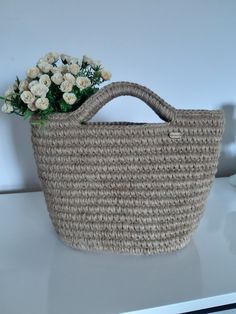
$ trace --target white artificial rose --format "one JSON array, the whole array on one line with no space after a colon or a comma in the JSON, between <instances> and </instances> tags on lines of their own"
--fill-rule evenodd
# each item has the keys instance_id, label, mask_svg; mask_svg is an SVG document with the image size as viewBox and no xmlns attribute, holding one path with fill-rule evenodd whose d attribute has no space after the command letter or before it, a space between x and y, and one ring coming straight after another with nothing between
<instances>
[{"instance_id":1,"label":"white artificial rose","mask_svg":"<svg viewBox=\"0 0 236 314\"><path fill-rule=\"evenodd\" d=\"M51 83L51 81L49 75L45 74L44 74L40 76L39 83L40 83L48 87L50 87Z\"/></svg>"},{"instance_id":2,"label":"white artificial rose","mask_svg":"<svg viewBox=\"0 0 236 314\"><path fill-rule=\"evenodd\" d=\"M62 61L66 61L68 64L70 62L71 58L72 57L66 54L61 54L60 57Z\"/></svg>"},{"instance_id":3,"label":"white artificial rose","mask_svg":"<svg viewBox=\"0 0 236 314\"><path fill-rule=\"evenodd\" d=\"M68 65L66 64L64 64L58 67L61 73L64 74L68 72Z\"/></svg>"},{"instance_id":4,"label":"white artificial rose","mask_svg":"<svg viewBox=\"0 0 236 314\"><path fill-rule=\"evenodd\" d=\"M75 83L75 77L70 73L66 73L66 75L65 73L63 77L65 81L67 81L72 82L70 83L74 85Z\"/></svg>"},{"instance_id":5,"label":"white artificial rose","mask_svg":"<svg viewBox=\"0 0 236 314\"><path fill-rule=\"evenodd\" d=\"M94 60L91 58L85 55L83 57L83 62L88 64L92 66L93 68L97 67L101 67L101 61L99 60Z\"/></svg>"},{"instance_id":6,"label":"white artificial rose","mask_svg":"<svg viewBox=\"0 0 236 314\"><path fill-rule=\"evenodd\" d=\"M79 67L81 67L83 62L83 58L76 58L76 62L72 62L70 63L75 63L79 65Z\"/></svg>"},{"instance_id":7,"label":"white artificial rose","mask_svg":"<svg viewBox=\"0 0 236 314\"><path fill-rule=\"evenodd\" d=\"M43 60L51 64L57 61L58 61L59 55L59 54L54 52L50 52L46 54L45 55L43 58Z\"/></svg>"},{"instance_id":8,"label":"white artificial rose","mask_svg":"<svg viewBox=\"0 0 236 314\"><path fill-rule=\"evenodd\" d=\"M72 105L76 102L77 99L75 94L73 93L64 93L63 96L63 98L67 104Z\"/></svg>"},{"instance_id":9,"label":"white artificial rose","mask_svg":"<svg viewBox=\"0 0 236 314\"><path fill-rule=\"evenodd\" d=\"M2 109L1 107L2 112L7 113L12 113L10 112L14 111L14 109L12 105L8 102L5 102L2 107Z\"/></svg>"},{"instance_id":10,"label":"white artificial rose","mask_svg":"<svg viewBox=\"0 0 236 314\"><path fill-rule=\"evenodd\" d=\"M72 57L70 57L69 62L69 64L76 64L78 60L78 58Z\"/></svg>"},{"instance_id":11,"label":"white artificial rose","mask_svg":"<svg viewBox=\"0 0 236 314\"><path fill-rule=\"evenodd\" d=\"M20 82L19 87L19 91L22 92L28 90L28 86L29 84L27 80L23 80L21 81Z\"/></svg>"},{"instance_id":12,"label":"white artificial rose","mask_svg":"<svg viewBox=\"0 0 236 314\"><path fill-rule=\"evenodd\" d=\"M69 64L76 64L80 66L81 68L82 62L83 60L80 58L71 57L69 61Z\"/></svg>"},{"instance_id":13,"label":"white artificial rose","mask_svg":"<svg viewBox=\"0 0 236 314\"><path fill-rule=\"evenodd\" d=\"M80 69L80 66L78 64L74 63L72 65L71 63L68 67L68 71L72 73L73 75L77 75Z\"/></svg>"},{"instance_id":14,"label":"white artificial rose","mask_svg":"<svg viewBox=\"0 0 236 314\"><path fill-rule=\"evenodd\" d=\"M32 79L36 78L39 74L40 72L38 67L31 67L33 68L29 68L26 72L27 77L31 78Z\"/></svg>"},{"instance_id":15,"label":"white artificial rose","mask_svg":"<svg viewBox=\"0 0 236 314\"><path fill-rule=\"evenodd\" d=\"M66 80L62 82L60 86L61 91L64 92L70 92L72 90L73 86L73 84L69 81Z\"/></svg>"},{"instance_id":16,"label":"white artificial rose","mask_svg":"<svg viewBox=\"0 0 236 314\"><path fill-rule=\"evenodd\" d=\"M69 55L64 54L63 52L61 55L60 53L60 57L62 61L65 61L68 56Z\"/></svg>"},{"instance_id":17,"label":"white artificial rose","mask_svg":"<svg viewBox=\"0 0 236 314\"><path fill-rule=\"evenodd\" d=\"M86 77L77 77L76 82L77 87L81 89L82 90L90 86L91 86L91 81Z\"/></svg>"},{"instance_id":18,"label":"white artificial rose","mask_svg":"<svg viewBox=\"0 0 236 314\"><path fill-rule=\"evenodd\" d=\"M45 60L44 58L40 58L37 63L38 64L46 61Z\"/></svg>"},{"instance_id":19,"label":"white artificial rose","mask_svg":"<svg viewBox=\"0 0 236 314\"><path fill-rule=\"evenodd\" d=\"M33 88L31 87L39 83L39 81L35 80L34 80L30 82L28 86L29 89Z\"/></svg>"},{"instance_id":20,"label":"white artificial rose","mask_svg":"<svg viewBox=\"0 0 236 314\"><path fill-rule=\"evenodd\" d=\"M102 67L102 65L100 60L92 60L91 67L92 65L92 68Z\"/></svg>"},{"instance_id":21,"label":"white artificial rose","mask_svg":"<svg viewBox=\"0 0 236 314\"><path fill-rule=\"evenodd\" d=\"M57 66L54 66L51 70L52 73L54 74L60 72L61 72L61 68Z\"/></svg>"},{"instance_id":22,"label":"white artificial rose","mask_svg":"<svg viewBox=\"0 0 236 314\"><path fill-rule=\"evenodd\" d=\"M39 97L46 97L46 95L49 89L48 88L48 87L43 84L39 83L34 85L33 85L30 90L31 90L32 94Z\"/></svg>"},{"instance_id":23,"label":"white artificial rose","mask_svg":"<svg viewBox=\"0 0 236 314\"><path fill-rule=\"evenodd\" d=\"M50 72L53 67L52 64L51 64L47 62L43 61L39 63L38 62L38 66L40 70L44 73L46 73Z\"/></svg>"},{"instance_id":24,"label":"white artificial rose","mask_svg":"<svg viewBox=\"0 0 236 314\"><path fill-rule=\"evenodd\" d=\"M63 64L63 65L53 67L51 70L51 71L53 74L58 73L58 72L63 73L63 74L68 72L68 65L64 64L66 65Z\"/></svg>"},{"instance_id":25,"label":"white artificial rose","mask_svg":"<svg viewBox=\"0 0 236 314\"><path fill-rule=\"evenodd\" d=\"M84 55L83 58L83 62L88 64L91 65L94 63L94 60L86 55Z\"/></svg>"},{"instance_id":26,"label":"white artificial rose","mask_svg":"<svg viewBox=\"0 0 236 314\"><path fill-rule=\"evenodd\" d=\"M51 78L52 82L57 85L60 85L63 81L63 76L60 72L56 72Z\"/></svg>"},{"instance_id":27,"label":"white artificial rose","mask_svg":"<svg viewBox=\"0 0 236 314\"><path fill-rule=\"evenodd\" d=\"M24 91L20 96L20 97L24 103L29 104L33 103L35 99L35 96L29 91Z\"/></svg>"},{"instance_id":28,"label":"white artificial rose","mask_svg":"<svg viewBox=\"0 0 236 314\"><path fill-rule=\"evenodd\" d=\"M11 85L5 92L4 94L6 98L7 97L13 95L15 93L15 89L14 85Z\"/></svg>"},{"instance_id":29,"label":"white artificial rose","mask_svg":"<svg viewBox=\"0 0 236 314\"><path fill-rule=\"evenodd\" d=\"M44 61L51 64L54 62L54 55L53 57L52 53L49 53L45 54L45 56L43 58Z\"/></svg>"},{"instance_id":30,"label":"white artificial rose","mask_svg":"<svg viewBox=\"0 0 236 314\"><path fill-rule=\"evenodd\" d=\"M110 72L106 70L102 70L101 73L101 78L102 76L103 80L105 80L105 81L110 79L111 77L111 73Z\"/></svg>"},{"instance_id":31,"label":"white artificial rose","mask_svg":"<svg viewBox=\"0 0 236 314\"><path fill-rule=\"evenodd\" d=\"M18 82L16 80L12 85L12 86L15 92L18 88Z\"/></svg>"},{"instance_id":32,"label":"white artificial rose","mask_svg":"<svg viewBox=\"0 0 236 314\"><path fill-rule=\"evenodd\" d=\"M59 53L55 52L52 52L53 56L54 56L54 60L56 60L53 62L57 62L59 59Z\"/></svg>"},{"instance_id":33,"label":"white artificial rose","mask_svg":"<svg viewBox=\"0 0 236 314\"><path fill-rule=\"evenodd\" d=\"M38 109L35 105L35 103L31 103L33 104L28 104L27 107L32 111L36 111Z\"/></svg>"},{"instance_id":34,"label":"white artificial rose","mask_svg":"<svg viewBox=\"0 0 236 314\"><path fill-rule=\"evenodd\" d=\"M38 109L42 110L46 110L47 109L49 105L49 101L48 98L42 97L43 98L38 98L35 103L35 105Z\"/></svg>"}]
</instances>

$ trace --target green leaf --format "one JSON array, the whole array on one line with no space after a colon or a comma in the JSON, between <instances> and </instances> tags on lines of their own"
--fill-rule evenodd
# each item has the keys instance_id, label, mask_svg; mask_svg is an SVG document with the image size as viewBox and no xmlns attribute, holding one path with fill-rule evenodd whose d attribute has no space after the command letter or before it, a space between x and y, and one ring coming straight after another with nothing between
<instances>
[{"instance_id":1,"label":"green leaf","mask_svg":"<svg viewBox=\"0 0 236 314\"><path fill-rule=\"evenodd\" d=\"M16 76L16 81L19 86L20 82L20 81L18 76Z\"/></svg>"},{"instance_id":2,"label":"green leaf","mask_svg":"<svg viewBox=\"0 0 236 314\"><path fill-rule=\"evenodd\" d=\"M64 100L65 99L61 99L59 102L59 105L62 112L67 112L71 110L71 105L67 104Z\"/></svg>"},{"instance_id":3,"label":"green leaf","mask_svg":"<svg viewBox=\"0 0 236 314\"><path fill-rule=\"evenodd\" d=\"M23 115L25 120L34 114L34 112L29 109L27 109L24 113Z\"/></svg>"}]
</instances>

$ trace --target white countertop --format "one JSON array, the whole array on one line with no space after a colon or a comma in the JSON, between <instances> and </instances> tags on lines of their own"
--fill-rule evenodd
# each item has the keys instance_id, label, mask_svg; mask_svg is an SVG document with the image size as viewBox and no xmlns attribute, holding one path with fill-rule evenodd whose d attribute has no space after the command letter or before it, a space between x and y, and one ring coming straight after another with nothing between
<instances>
[{"instance_id":1,"label":"white countertop","mask_svg":"<svg viewBox=\"0 0 236 314\"><path fill-rule=\"evenodd\" d=\"M105 314L126 313L130 311L137 313L176 313L233 303L236 303L236 188L230 185L227 178L216 179L208 199L204 216L189 245L184 249L174 253L154 256L133 256L110 253L96 253L77 251L66 246L58 239L49 220L42 192L10 194L0 194L0 314Z\"/></svg>"}]
</instances>

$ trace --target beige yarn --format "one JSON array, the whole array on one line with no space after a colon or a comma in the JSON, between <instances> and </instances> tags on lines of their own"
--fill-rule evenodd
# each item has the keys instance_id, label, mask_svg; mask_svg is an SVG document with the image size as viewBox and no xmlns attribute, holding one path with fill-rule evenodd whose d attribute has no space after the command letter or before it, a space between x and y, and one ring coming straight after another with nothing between
<instances>
[{"instance_id":1,"label":"beige yarn","mask_svg":"<svg viewBox=\"0 0 236 314\"><path fill-rule=\"evenodd\" d=\"M32 141L39 174L51 219L57 232L64 241L75 248L82 249L127 252L135 254L150 254L173 251L184 247L190 240L192 233L197 226L203 212L205 202L216 171L219 152L219 144L222 137L224 121L223 112L218 110L178 110L172 107L150 90L137 84L125 82L117 82L106 86L92 96L77 110L69 114L53 114L43 128L32 124ZM100 108L113 98L122 95L130 95L140 98L150 106L166 123L159 124L118 122L110 123L93 123L87 122Z\"/></svg>"}]
</instances>

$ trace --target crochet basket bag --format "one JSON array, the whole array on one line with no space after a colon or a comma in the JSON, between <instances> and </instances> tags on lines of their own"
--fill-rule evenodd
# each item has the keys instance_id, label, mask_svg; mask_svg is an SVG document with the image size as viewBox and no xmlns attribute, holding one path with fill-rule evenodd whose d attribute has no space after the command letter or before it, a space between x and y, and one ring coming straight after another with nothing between
<instances>
[{"instance_id":1,"label":"crochet basket bag","mask_svg":"<svg viewBox=\"0 0 236 314\"><path fill-rule=\"evenodd\" d=\"M136 254L150 254L173 251L184 247L190 240L192 233L198 224L204 209L204 204L206 200L217 169L220 142L222 137L224 122L223 112L219 110L178 110L174 108L146 87L134 83L124 82L116 82L105 86L92 96L78 109L70 113L52 115L43 128L32 124L32 140L36 162L50 217L57 232L63 241L73 247L79 249L112 251ZM96 112L109 101L116 97L125 95L134 96L144 101L165 123L89 122Z\"/></svg>"}]
</instances>

